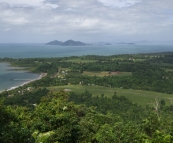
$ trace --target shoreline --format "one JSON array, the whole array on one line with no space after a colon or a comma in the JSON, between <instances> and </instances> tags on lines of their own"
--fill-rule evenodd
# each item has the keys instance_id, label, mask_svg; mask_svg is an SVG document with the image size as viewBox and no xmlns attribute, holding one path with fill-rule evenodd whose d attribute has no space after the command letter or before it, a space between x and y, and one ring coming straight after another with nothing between
<instances>
[{"instance_id":1,"label":"shoreline","mask_svg":"<svg viewBox=\"0 0 173 143\"><path fill-rule=\"evenodd\" d=\"M19 87L21 87L30 83L34 81L39 80L44 77L47 76L47 73L40 73L39 77L38 77L35 79L30 80L25 82L18 86L14 86L9 88L5 90L0 90L0 94L1 93L5 91L10 91L15 89Z\"/></svg>"},{"instance_id":2,"label":"shoreline","mask_svg":"<svg viewBox=\"0 0 173 143\"><path fill-rule=\"evenodd\" d=\"M37 73L38 75L36 78L32 79L32 78L28 80L26 80L20 83L15 85L15 84L5 88L0 89L0 93L4 92L5 91L10 91L22 86L23 86L37 80L39 80L47 75L47 73ZM15 66L8 62L0 62L1 65L2 63L2 67L1 70L4 71L21 71L33 73L32 71L28 70L24 67L19 67Z\"/></svg>"}]
</instances>

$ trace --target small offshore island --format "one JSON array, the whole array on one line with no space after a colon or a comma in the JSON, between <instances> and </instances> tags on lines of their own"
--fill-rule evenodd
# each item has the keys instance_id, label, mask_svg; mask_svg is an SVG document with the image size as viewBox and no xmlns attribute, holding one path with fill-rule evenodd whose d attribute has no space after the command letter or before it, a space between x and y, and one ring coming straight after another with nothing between
<instances>
[{"instance_id":1,"label":"small offshore island","mask_svg":"<svg viewBox=\"0 0 173 143\"><path fill-rule=\"evenodd\" d=\"M163 143L171 143L173 136L172 132L173 114L173 52L162 52L158 53L128 54L111 55L107 56L91 55L64 57L46 58L23 58L18 59L8 58L1 58L0 62L6 62L19 67L26 67L37 73L44 73L40 79L28 83L11 90L6 90L0 94L0 111L1 115L0 122L0 142L27 143L38 142L49 143L83 143L87 142L100 143L109 143L113 142L126 143L134 142Z\"/></svg>"},{"instance_id":2,"label":"small offshore island","mask_svg":"<svg viewBox=\"0 0 173 143\"><path fill-rule=\"evenodd\" d=\"M67 46L84 46L89 45L82 42L78 41L68 40L64 42L56 40L49 42L45 45L54 45Z\"/></svg>"}]
</instances>

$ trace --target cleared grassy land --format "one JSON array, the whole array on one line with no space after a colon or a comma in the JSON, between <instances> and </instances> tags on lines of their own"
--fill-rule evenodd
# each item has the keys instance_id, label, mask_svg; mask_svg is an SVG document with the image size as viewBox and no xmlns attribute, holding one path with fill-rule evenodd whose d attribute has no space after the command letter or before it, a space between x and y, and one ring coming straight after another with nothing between
<instances>
[{"instance_id":1,"label":"cleared grassy land","mask_svg":"<svg viewBox=\"0 0 173 143\"><path fill-rule=\"evenodd\" d=\"M164 72L172 72L173 70L173 69L166 69L162 68L166 71Z\"/></svg>"},{"instance_id":2,"label":"cleared grassy land","mask_svg":"<svg viewBox=\"0 0 173 143\"><path fill-rule=\"evenodd\" d=\"M120 72L119 74L115 74L115 76L132 76L132 72Z\"/></svg>"},{"instance_id":3,"label":"cleared grassy land","mask_svg":"<svg viewBox=\"0 0 173 143\"><path fill-rule=\"evenodd\" d=\"M128 60L129 62L132 61L136 62L140 62L148 60L149 59L142 59L138 58L140 59L132 58L125 58L121 57L119 58L114 58L111 60L117 61L118 60L123 61L124 60Z\"/></svg>"},{"instance_id":4,"label":"cleared grassy land","mask_svg":"<svg viewBox=\"0 0 173 143\"><path fill-rule=\"evenodd\" d=\"M100 77L105 76L109 76L110 75L109 72L104 71L106 72L91 72L85 71L81 74L83 75L94 76L102 76Z\"/></svg>"},{"instance_id":5,"label":"cleared grassy land","mask_svg":"<svg viewBox=\"0 0 173 143\"><path fill-rule=\"evenodd\" d=\"M57 91L61 90L62 89L69 89L77 93L82 93L86 90L87 90L95 96L103 94L108 97L110 97L116 92L118 96L124 96L129 99L134 103L138 103L136 104L144 106L147 105L152 106L151 102L152 103L154 103L155 97L159 97L157 98L165 100L166 104L166 105L170 105L170 101L169 98L173 98L173 95L171 94L157 93L159 92L145 91L137 90L127 89L113 88L97 86L91 86L73 85L65 85L67 86L62 86L50 87L48 88Z\"/></svg>"},{"instance_id":6,"label":"cleared grassy land","mask_svg":"<svg viewBox=\"0 0 173 143\"><path fill-rule=\"evenodd\" d=\"M109 75L113 76L111 75L116 76L130 76L133 74L130 72L121 72L117 74L116 73L112 73L108 74L110 73L106 71L100 72L92 72L84 71L82 75L95 76L101 76L99 77L107 76L111 76Z\"/></svg>"},{"instance_id":7,"label":"cleared grassy land","mask_svg":"<svg viewBox=\"0 0 173 143\"><path fill-rule=\"evenodd\" d=\"M172 67L173 65L173 64L165 63L152 63L150 64L158 66L163 67L167 66L168 67Z\"/></svg>"},{"instance_id":8,"label":"cleared grassy land","mask_svg":"<svg viewBox=\"0 0 173 143\"><path fill-rule=\"evenodd\" d=\"M134 59L134 62L140 62L148 60L149 59Z\"/></svg>"},{"instance_id":9,"label":"cleared grassy land","mask_svg":"<svg viewBox=\"0 0 173 143\"><path fill-rule=\"evenodd\" d=\"M78 58L74 59L64 60L65 62L69 62L80 63L84 63L97 62L97 60L86 60Z\"/></svg>"}]
</instances>

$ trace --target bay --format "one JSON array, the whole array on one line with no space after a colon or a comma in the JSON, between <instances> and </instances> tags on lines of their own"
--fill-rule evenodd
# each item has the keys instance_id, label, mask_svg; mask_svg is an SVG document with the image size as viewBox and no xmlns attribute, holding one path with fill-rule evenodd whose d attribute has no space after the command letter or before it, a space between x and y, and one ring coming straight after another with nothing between
<instances>
[{"instance_id":1,"label":"bay","mask_svg":"<svg viewBox=\"0 0 173 143\"><path fill-rule=\"evenodd\" d=\"M14 71L15 67L11 67L10 64L6 63L0 63L0 92L7 89L12 89L32 80L39 78L40 75L38 74L32 73L28 71L22 70L15 70Z\"/></svg>"}]
</instances>

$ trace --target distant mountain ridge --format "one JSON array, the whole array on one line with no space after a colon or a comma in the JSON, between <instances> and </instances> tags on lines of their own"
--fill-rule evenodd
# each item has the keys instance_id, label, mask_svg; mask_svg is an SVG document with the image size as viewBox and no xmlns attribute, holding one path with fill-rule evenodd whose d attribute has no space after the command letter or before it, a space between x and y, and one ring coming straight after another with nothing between
<instances>
[{"instance_id":1,"label":"distant mountain ridge","mask_svg":"<svg viewBox=\"0 0 173 143\"><path fill-rule=\"evenodd\" d=\"M47 45L55 45L68 46L82 46L89 45L79 41L68 40L64 42L56 40L52 41L49 42L45 44Z\"/></svg>"}]
</instances>

